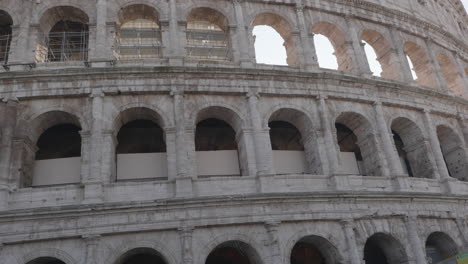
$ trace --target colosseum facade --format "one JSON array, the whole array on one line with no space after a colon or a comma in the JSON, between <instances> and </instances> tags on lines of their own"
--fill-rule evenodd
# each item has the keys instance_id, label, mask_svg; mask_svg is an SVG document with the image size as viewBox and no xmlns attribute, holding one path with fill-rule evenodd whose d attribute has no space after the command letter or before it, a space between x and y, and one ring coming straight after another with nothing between
<instances>
[{"instance_id":1,"label":"colosseum facade","mask_svg":"<svg viewBox=\"0 0 468 264\"><path fill-rule=\"evenodd\" d=\"M468 251L468 16L459 0L0 0L0 168L0 264L369 264L432 263ZM271 26L283 39L288 65L269 65L256 62L254 26ZM320 68L314 37L324 35L334 47L338 70ZM372 47L382 68L381 76L374 76L367 59L365 45Z\"/></svg>"}]
</instances>

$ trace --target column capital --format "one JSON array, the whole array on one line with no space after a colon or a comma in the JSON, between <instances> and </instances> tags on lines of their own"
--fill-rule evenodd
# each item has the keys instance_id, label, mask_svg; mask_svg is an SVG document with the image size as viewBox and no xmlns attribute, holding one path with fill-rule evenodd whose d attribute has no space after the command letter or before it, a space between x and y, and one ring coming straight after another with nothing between
<instances>
[{"instance_id":1,"label":"column capital","mask_svg":"<svg viewBox=\"0 0 468 264\"><path fill-rule=\"evenodd\" d=\"M375 100L377 101L373 101L372 104L374 106L381 106L384 104L379 100Z\"/></svg>"},{"instance_id":2,"label":"column capital","mask_svg":"<svg viewBox=\"0 0 468 264\"><path fill-rule=\"evenodd\" d=\"M12 96L8 97L2 98L2 102L8 104L6 105L15 106L19 104L19 99L17 97Z\"/></svg>"},{"instance_id":3,"label":"column capital","mask_svg":"<svg viewBox=\"0 0 468 264\"><path fill-rule=\"evenodd\" d=\"M184 91L182 90L171 90L170 92L170 96L176 97L177 96L184 96Z\"/></svg>"},{"instance_id":4,"label":"column capital","mask_svg":"<svg viewBox=\"0 0 468 264\"><path fill-rule=\"evenodd\" d=\"M94 98L98 97L102 98L106 95L105 94L102 90L96 90L92 92L89 96L90 98Z\"/></svg>"},{"instance_id":5,"label":"column capital","mask_svg":"<svg viewBox=\"0 0 468 264\"><path fill-rule=\"evenodd\" d=\"M250 91L246 93L246 97L249 99L252 99L250 98L255 99L253 98L259 99L260 97L260 96L259 92L255 91Z\"/></svg>"},{"instance_id":6,"label":"column capital","mask_svg":"<svg viewBox=\"0 0 468 264\"><path fill-rule=\"evenodd\" d=\"M183 225L177 228L178 232L179 231L181 235L186 235L192 233L195 229L195 227L193 226L187 225Z\"/></svg>"},{"instance_id":7,"label":"column capital","mask_svg":"<svg viewBox=\"0 0 468 264\"><path fill-rule=\"evenodd\" d=\"M87 245L93 245L98 243L101 238L101 235L99 234L85 234L86 235L82 235L81 239L82 238L85 242Z\"/></svg>"}]
</instances>

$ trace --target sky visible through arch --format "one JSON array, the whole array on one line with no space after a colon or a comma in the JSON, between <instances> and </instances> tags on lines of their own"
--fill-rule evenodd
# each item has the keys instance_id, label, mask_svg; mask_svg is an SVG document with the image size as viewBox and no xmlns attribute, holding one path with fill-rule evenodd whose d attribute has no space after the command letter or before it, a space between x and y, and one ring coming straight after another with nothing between
<instances>
[{"instance_id":1,"label":"sky visible through arch","mask_svg":"<svg viewBox=\"0 0 468 264\"><path fill-rule=\"evenodd\" d=\"M253 33L256 37L255 45L257 61L259 63L279 65L286 65L286 53L282 47L284 42L280 35L273 29L267 26L256 26ZM336 57L332 55L334 50L327 38L321 35L317 35L314 39L316 49L320 51L317 55L321 68L337 69ZM380 65L376 60L377 57L372 49L369 45L365 45L366 53L369 58L370 67L374 74L378 76L380 75L381 69ZM468 9L468 0L461 0L467 11ZM416 77L414 71L412 76Z\"/></svg>"}]
</instances>

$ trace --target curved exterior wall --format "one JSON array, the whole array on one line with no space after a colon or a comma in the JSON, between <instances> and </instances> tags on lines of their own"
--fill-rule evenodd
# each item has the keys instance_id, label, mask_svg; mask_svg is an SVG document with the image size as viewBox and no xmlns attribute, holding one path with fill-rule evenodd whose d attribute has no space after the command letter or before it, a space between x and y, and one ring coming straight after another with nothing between
<instances>
[{"instance_id":1,"label":"curved exterior wall","mask_svg":"<svg viewBox=\"0 0 468 264\"><path fill-rule=\"evenodd\" d=\"M0 263L23 264L40 257L54 257L68 264L114 264L121 255L134 248L153 248L162 254L168 264L203 264L211 251L225 241L240 241L249 245L256 263L290 264L291 249L304 236L319 236L328 241L336 254L333 263L364 263L364 245L373 234L384 234L399 242L401 255L398 263L426 263L425 243L433 232L443 232L452 239L458 252L468 249L468 144L468 18L459 0L383 0L361 1L339 0L230 1L210 0L177 1L139 0L50 0L32 1L0 0L0 9L9 13L13 21L12 43L8 61L0 74L1 112L0 197ZM116 136L122 124L138 115L131 110L145 108L163 130L167 149L167 177L140 181L116 181ZM65 122L81 127L80 179L78 183L29 187L38 138L47 128ZM57 6L74 6L87 14L89 29L89 53L86 62L38 62L35 55L40 32L48 20L47 11ZM119 10L132 4L146 4L158 10L162 40L162 56L156 59L123 61L113 57L114 35L119 25ZM198 177L194 139L196 122L211 117L222 119L235 129L241 176ZM228 21L232 60L218 63L191 59L186 56L186 29L188 13L199 6L217 9ZM268 124L272 119L292 122L300 131L306 154L306 173L285 175L275 173ZM252 33L253 25L267 23L275 27L286 39L290 66L256 65ZM342 123L354 130L362 149L368 176L350 175L340 170L342 162L336 137L335 121ZM313 32L332 36L348 60L347 69L342 72L318 68L313 41ZM389 68L385 78L371 76L360 40L365 31L376 43ZM406 42L416 43L424 52L426 71L432 82L413 82L405 54ZM405 175L393 140L392 129L408 140L407 152L415 153L418 172L413 178ZM457 174L449 173L446 163L453 148L457 148ZM452 64L448 68L438 59L442 54ZM444 72L458 81L451 85ZM266 12L265 19L255 19Z\"/></svg>"}]
</instances>

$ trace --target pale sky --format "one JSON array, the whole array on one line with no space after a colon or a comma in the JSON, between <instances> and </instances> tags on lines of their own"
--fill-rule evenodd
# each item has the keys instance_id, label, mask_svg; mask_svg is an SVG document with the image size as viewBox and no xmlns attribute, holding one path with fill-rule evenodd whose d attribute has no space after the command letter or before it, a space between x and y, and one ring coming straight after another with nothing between
<instances>
[{"instance_id":1,"label":"pale sky","mask_svg":"<svg viewBox=\"0 0 468 264\"><path fill-rule=\"evenodd\" d=\"M286 54L283 45L283 40L279 34L273 29L267 26L259 26L254 28L253 33L256 37L255 45L257 62L261 63L279 65L286 65ZM317 52L317 54L319 63L321 68L337 69L337 64L336 57L332 55L334 50L327 38L321 35L316 35L314 38L316 49L321 52ZM374 50L369 45L365 45L366 54L369 59L370 67L376 76L380 76L381 69L380 64L376 61L376 57ZM468 8L468 0L461 0L467 10ZM416 77L414 71L412 76ZM409 61L410 65L411 61Z\"/></svg>"}]
</instances>

